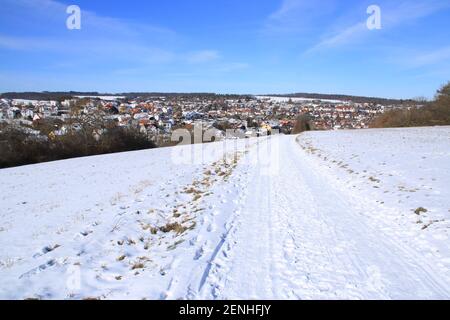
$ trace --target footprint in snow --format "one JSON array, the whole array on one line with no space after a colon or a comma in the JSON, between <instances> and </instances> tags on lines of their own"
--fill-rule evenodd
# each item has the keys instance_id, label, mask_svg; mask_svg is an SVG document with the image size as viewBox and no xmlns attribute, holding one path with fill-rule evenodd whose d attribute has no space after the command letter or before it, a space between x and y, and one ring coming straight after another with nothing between
<instances>
[{"instance_id":1,"label":"footprint in snow","mask_svg":"<svg viewBox=\"0 0 450 320\"><path fill-rule=\"evenodd\" d=\"M45 246L40 252L39 252L33 255L33 258L37 258L55 250L56 249L60 247L60 245L58 244L54 245Z\"/></svg>"},{"instance_id":2,"label":"footprint in snow","mask_svg":"<svg viewBox=\"0 0 450 320\"><path fill-rule=\"evenodd\" d=\"M208 233L209 232L212 232L216 230L216 225L214 223L210 223L207 228Z\"/></svg>"},{"instance_id":3,"label":"footprint in snow","mask_svg":"<svg viewBox=\"0 0 450 320\"><path fill-rule=\"evenodd\" d=\"M23 274L19 277L19 279L26 278L39 273L53 266L57 263L56 259L52 259L41 265Z\"/></svg>"},{"instance_id":4,"label":"footprint in snow","mask_svg":"<svg viewBox=\"0 0 450 320\"><path fill-rule=\"evenodd\" d=\"M198 249L195 254L194 259L194 260L198 260L203 256L204 252L204 251L203 247L202 247Z\"/></svg>"},{"instance_id":5,"label":"footprint in snow","mask_svg":"<svg viewBox=\"0 0 450 320\"><path fill-rule=\"evenodd\" d=\"M79 234L83 236L83 237L87 237L89 235L93 233L94 232L90 230L86 230L79 233Z\"/></svg>"}]
</instances>

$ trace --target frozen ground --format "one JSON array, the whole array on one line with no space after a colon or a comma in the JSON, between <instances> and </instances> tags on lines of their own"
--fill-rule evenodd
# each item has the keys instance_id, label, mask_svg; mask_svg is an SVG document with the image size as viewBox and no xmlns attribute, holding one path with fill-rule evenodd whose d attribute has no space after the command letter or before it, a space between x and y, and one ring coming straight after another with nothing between
<instances>
[{"instance_id":1,"label":"frozen ground","mask_svg":"<svg viewBox=\"0 0 450 320\"><path fill-rule=\"evenodd\" d=\"M277 136L84 158L18 168L0 170L0 298L82 299L89 298L112 299L284 299L450 299L450 127L438 128L318 132L294 136Z\"/></svg>"}]
</instances>

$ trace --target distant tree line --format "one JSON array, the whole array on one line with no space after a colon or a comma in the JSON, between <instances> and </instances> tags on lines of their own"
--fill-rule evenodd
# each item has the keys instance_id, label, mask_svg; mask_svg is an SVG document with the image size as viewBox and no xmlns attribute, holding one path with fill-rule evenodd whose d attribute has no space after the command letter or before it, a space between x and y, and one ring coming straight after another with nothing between
<instances>
[{"instance_id":1,"label":"distant tree line","mask_svg":"<svg viewBox=\"0 0 450 320\"><path fill-rule=\"evenodd\" d=\"M418 101L411 99L391 99L374 97L354 96L350 95L332 94L305 93L295 93L293 94L283 94L267 95L277 97L300 98L305 98L313 100L334 100L351 101L357 103L367 103L387 105L400 105L409 104L414 105L418 104Z\"/></svg>"},{"instance_id":2,"label":"distant tree line","mask_svg":"<svg viewBox=\"0 0 450 320\"><path fill-rule=\"evenodd\" d=\"M372 128L402 127L425 126L433 126L450 125L450 82L438 90L434 100L421 107L415 107L408 109L396 109L389 111L374 119L371 125Z\"/></svg>"},{"instance_id":3,"label":"distant tree line","mask_svg":"<svg viewBox=\"0 0 450 320\"><path fill-rule=\"evenodd\" d=\"M71 158L153 148L157 147L148 137L140 132L138 128L119 127L96 116L81 115L70 120L68 132L61 135L54 134L55 123L42 123L32 129L4 123L0 129L0 168L10 167Z\"/></svg>"},{"instance_id":4,"label":"distant tree line","mask_svg":"<svg viewBox=\"0 0 450 320\"><path fill-rule=\"evenodd\" d=\"M244 94L227 94L205 93L181 93L159 92L134 92L112 93L86 92L71 91L63 92L52 92L44 91L42 92L10 92L1 94L0 98L13 99L40 100L51 100L60 101L72 98L76 96L122 96L128 99L149 99L155 97L178 98L188 98L186 99L198 98L214 100L219 99L240 99L245 100L254 99L254 95ZM291 94L275 94L266 96L298 98L305 98L315 100L339 100L352 101L358 103L369 103L389 105L415 105L423 102L422 100L410 99L390 99L374 97L354 96L350 95L330 94L304 93L295 93Z\"/></svg>"},{"instance_id":5,"label":"distant tree line","mask_svg":"<svg viewBox=\"0 0 450 320\"><path fill-rule=\"evenodd\" d=\"M151 92L140 92L118 93L109 93L87 92L67 91L69 92L52 92L45 91L41 92L9 92L0 94L0 98L9 99L39 100L43 101L47 101L51 100L56 101L61 101L74 98L76 96L87 96L91 97L102 96L122 96L128 99L149 99L153 97L182 98L191 98L213 99L254 99L251 95L226 94L204 93L173 93Z\"/></svg>"},{"instance_id":6,"label":"distant tree line","mask_svg":"<svg viewBox=\"0 0 450 320\"><path fill-rule=\"evenodd\" d=\"M30 100L51 101L49 100L56 101L62 101L71 99L74 97L70 94L65 92L14 92L7 92L9 93L4 93L0 95L0 99L19 99Z\"/></svg>"}]
</instances>

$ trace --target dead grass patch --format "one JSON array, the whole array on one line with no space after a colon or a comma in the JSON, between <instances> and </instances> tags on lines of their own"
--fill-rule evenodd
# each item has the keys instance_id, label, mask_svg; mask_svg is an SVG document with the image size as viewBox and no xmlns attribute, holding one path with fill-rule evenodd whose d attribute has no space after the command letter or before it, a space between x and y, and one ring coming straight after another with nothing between
<instances>
[{"instance_id":1,"label":"dead grass patch","mask_svg":"<svg viewBox=\"0 0 450 320\"><path fill-rule=\"evenodd\" d=\"M132 267L131 270L143 269L145 267L144 263L140 262L136 262Z\"/></svg>"},{"instance_id":2,"label":"dead grass patch","mask_svg":"<svg viewBox=\"0 0 450 320\"><path fill-rule=\"evenodd\" d=\"M372 176L368 178L370 179L369 180L376 183L380 183L381 181L380 180L375 178Z\"/></svg>"},{"instance_id":3,"label":"dead grass patch","mask_svg":"<svg viewBox=\"0 0 450 320\"><path fill-rule=\"evenodd\" d=\"M166 233L173 231L177 234L181 234L185 232L188 228L187 228L179 223L177 222L173 223L169 223L159 228L160 231Z\"/></svg>"},{"instance_id":4,"label":"dead grass patch","mask_svg":"<svg viewBox=\"0 0 450 320\"><path fill-rule=\"evenodd\" d=\"M417 208L414 212L416 215L421 215L423 213L427 213L428 211L428 210L422 207Z\"/></svg>"}]
</instances>

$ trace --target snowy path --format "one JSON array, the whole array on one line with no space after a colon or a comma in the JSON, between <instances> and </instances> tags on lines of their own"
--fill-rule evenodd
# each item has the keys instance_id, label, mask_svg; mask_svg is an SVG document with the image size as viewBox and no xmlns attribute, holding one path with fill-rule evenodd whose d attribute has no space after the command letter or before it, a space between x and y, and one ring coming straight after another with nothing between
<instances>
[{"instance_id":1,"label":"snowy path","mask_svg":"<svg viewBox=\"0 0 450 320\"><path fill-rule=\"evenodd\" d=\"M0 170L0 299L83 299L87 298L114 299L450 299L450 127L417 129L313 132L297 136L276 136L152 150L70 160L25 167Z\"/></svg>"},{"instance_id":2,"label":"snowy path","mask_svg":"<svg viewBox=\"0 0 450 320\"><path fill-rule=\"evenodd\" d=\"M450 284L448 278L439 278L442 274L430 261L373 225L366 215L378 215L383 208L364 205L363 201L355 203L346 190L336 190L315 170L320 170L301 150L293 137L281 137L287 141L280 143L280 158L283 162L278 173L273 175L260 175L256 166L252 171L246 199L238 210L234 230L226 240L223 251L213 262L219 269L209 283L209 289L202 292L201 297L230 299L243 297L259 299L281 298L300 299L379 299L450 298Z\"/></svg>"}]
</instances>

